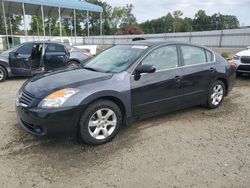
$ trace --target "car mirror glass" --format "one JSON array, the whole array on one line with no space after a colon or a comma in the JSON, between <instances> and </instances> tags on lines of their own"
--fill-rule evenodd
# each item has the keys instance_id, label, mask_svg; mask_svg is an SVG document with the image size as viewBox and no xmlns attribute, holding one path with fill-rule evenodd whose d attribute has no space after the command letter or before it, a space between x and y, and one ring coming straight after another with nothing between
<instances>
[{"instance_id":1,"label":"car mirror glass","mask_svg":"<svg viewBox=\"0 0 250 188\"><path fill-rule=\"evenodd\" d=\"M18 52L14 52L14 56L16 57L20 54Z\"/></svg>"}]
</instances>

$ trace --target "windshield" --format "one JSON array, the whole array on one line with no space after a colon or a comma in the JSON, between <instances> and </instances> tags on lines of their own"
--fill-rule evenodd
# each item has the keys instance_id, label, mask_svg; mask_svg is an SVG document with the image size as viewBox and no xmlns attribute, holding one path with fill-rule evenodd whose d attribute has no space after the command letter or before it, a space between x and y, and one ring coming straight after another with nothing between
<instances>
[{"instance_id":1,"label":"windshield","mask_svg":"<svg viewBox=\"0 0 250 188\"><path fill-rule=\"evenodd\" d=\"M22 45L23 44L21 44L17 46L7 50L1 53L1 55L5 55L8 56L10 52L14 51Z\"/></svg>"},{"instance_id":2,"label":"windshield","mask_svg":"<svg viewBox=\"0 0 250 188\"><path fill-rule=\"evenodd\" d=\"M125 70L132 65L135 60L144 52L146 48L148 48L149 47L145 46L125 45L118 45L108 49L101 53L97 56L89 61L84 67L84 68L101 72L105 72L116 73L121 72Z\"/></svg>"}]
</instances>

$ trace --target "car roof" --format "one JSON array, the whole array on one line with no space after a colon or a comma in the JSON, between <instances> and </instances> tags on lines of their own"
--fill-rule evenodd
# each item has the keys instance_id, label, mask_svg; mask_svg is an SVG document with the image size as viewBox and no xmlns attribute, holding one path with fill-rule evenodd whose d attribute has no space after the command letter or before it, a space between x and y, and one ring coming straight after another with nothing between
<instances>
[{"instance_id":1,"label":"car roof","mask_svg":"<svg viewBox=\"0 0 250 188\"><path fill-rule=\"evenodd\" d=\"M55 41L41 40L43 41L35 41L25 42L21 44L35 44L42 43L53 44L57 44L66 45L64 43Z\"/></svg>"},{"instance_id":2,"label":"car roof","mask_svg":"<svg viewBox=\"0 0 250 188\"><path fill-rule=\"evenodd\" d=\"M166 44L182 44L191 45L206 49L213 52L214 51L208 48L208 47L193 43L189 42L177 41L164 40L166 41L154 40L141 40L139 41L133 41L126 44L131 45L142 45L144 46L153 47Z\"/></svg>"}]
</instances>

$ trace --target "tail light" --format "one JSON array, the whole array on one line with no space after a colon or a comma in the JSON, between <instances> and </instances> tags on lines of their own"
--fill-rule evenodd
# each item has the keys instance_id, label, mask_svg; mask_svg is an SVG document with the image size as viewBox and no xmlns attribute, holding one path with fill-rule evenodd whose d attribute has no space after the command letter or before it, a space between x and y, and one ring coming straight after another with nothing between
<instances>
[{"instance_id":1,"label":"tail light","mask_svg":"<svg viewBox=\"0 0 250 188\"><path fill-rule=\"evenodd\" d=\"M234 60L229 60L228 62L235 71L237 70L237 65Z\"/></svg>"},{"instance_id":2,"label":"tail light","mask_svg":"<svg viewBox=\"0 0 250 188\"><path fill-rule=\"evenodd\" d=\"M86 51L87 52L83 52L84 55L88 57L92 57L92 54L90 52Z\"/></svg>"},{"instance_id":3,"label":"tail light","mask_svg":"<svg viewBox=\"0 0 250 188\"><path fill-rule=\"evenodd\" d=\"M237 68L237 64L233 63L232 65L231 63L231 66L236 72Z\"/></svg>"}]
</instances>

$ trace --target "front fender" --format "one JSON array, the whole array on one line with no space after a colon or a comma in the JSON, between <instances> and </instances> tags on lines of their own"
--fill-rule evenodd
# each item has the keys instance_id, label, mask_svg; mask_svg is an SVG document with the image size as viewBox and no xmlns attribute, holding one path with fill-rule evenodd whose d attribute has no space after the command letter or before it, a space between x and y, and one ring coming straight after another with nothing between
<instances>
[{"instance_id":1,"label":"front fender","mask_svg":"<svg viewBox=\"0 0 250 188\"><path fill-rule=\"evenodd\" d=\"M0 66L4 67L7 71L8 75L8 76L12 76L11 71L11 69L8 62L4 61L0 59Z\"/></svg>"},{"instance_id":2,"label":"front fender","mask_svg":"<svg viewBox=\"0 0 250 188\"><path fill-rule=\"evenodd\" d=\"M131 106L130 94L129 96L126 92L122 93L116 91L108 90L103 90L105 91L100 91L93 94L83 99L80 105L81 106L87 106L93 102L101 98L114 98L120 101L122 104L124 108L126 116L129 117L131 117Z\"/></svg>"}]
</instances>

